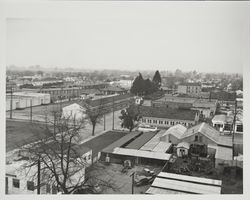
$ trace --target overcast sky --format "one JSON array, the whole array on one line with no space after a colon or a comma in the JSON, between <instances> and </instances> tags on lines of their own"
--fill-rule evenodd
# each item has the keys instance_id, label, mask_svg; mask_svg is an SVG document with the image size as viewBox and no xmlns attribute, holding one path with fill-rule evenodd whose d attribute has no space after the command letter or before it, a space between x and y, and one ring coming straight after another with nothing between
<instances>
[{"instance_id":1,"label":"overcast sky","mask_svg":"<svg viewBox=\"0 0 250 200\"><path fill-rule=\"evenodd\" d=\"M185 71L194 69L203 72L241 72L244 65L249 34L248 13L249 9L243 4L237 4L230 2L192 3L188 4L184 3L172 4L168 2L149 3L143 2L134 4L128 3L113 4L109 2L105 4L95 5L89 4L78 9L65 9L65 18L12 18L7 20L7 65L13 64L21 66L38 65L45 67L82 67L86 69L107 69L148 70L152 69L167 70L174 70L178 68ZM68 17L75 12L80 13L77 18ZM44 15L46 17L46 8L44 8Z\"/></svg>"}]
</instances>

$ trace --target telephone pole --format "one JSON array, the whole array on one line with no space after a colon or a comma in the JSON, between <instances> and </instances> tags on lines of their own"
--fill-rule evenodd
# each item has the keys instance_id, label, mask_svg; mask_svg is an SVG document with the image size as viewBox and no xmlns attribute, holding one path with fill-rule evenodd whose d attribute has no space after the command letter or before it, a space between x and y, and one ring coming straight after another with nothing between
<instances>
[{"instance_id":1,"label":"telephone pole","mask_svg":"<svg viewBox=\"0 0 250 200\"><path fill-rule=\"evenodd\" d=\"M114 130L114 95L112 98L112 105L113 115L112 122L113 120L112 126L112 130Z\"/></svg>"},{"instance_id":2,"label":"telephone pole","mask_svg":"<svg viewBox=\"0 0 250 200\"><path fill-rule=\"evenodd\" d=\"M232 142L232 160L234 160L234 139L235 131L236 125L235 127L237 112L237 100L235 97L235 107L234 114L233 123L233 127Z\"/></svg>"},{"instance_id":3,"label":"telephone pole","mask_svg":"<svg viewBox=\"0 0 250 200\"><path fill-rule=\"evenodd\" d=\"M13 89L11 85L11 95L10 108L10 119L12 119L12 114L13 106L12 108L13 104Z\"/></svg>"},{"instance_id":4,"label":"telephone pole","mask_svg":"<svg viewBox=\"0 0 250 200\"><path fill-rule=\"evenodd\" d=\"M134 172L129 176L132 177L132 194L134 194L134 180L135 172Z\"/></svg>"},{"instance_id":5,"label":"telephone pole","mask_svg":"<svg viewBox=\"0 0 250 200\"><path fill-rule=\"evenodd\" d=\"M37 174L38 177L37 178L37 194L40 194L40 174L41 166L40 155L38 158L38 166L37 171L38 169Z\"/></svg>"},{"instance_id":6,"label":"telephone pole","mask_svg":"<svg viewBox=\"0 0 250 200\"><path fill-rule=\"evenodd\" d=\"M30 120L32 123L32 99L30 99Z\"/></svg>"},{"instance_id":7,"label":"telephone pole","mask_svg":"<svg viewBox=\"0 0 250 200\"><path fill-rule=\"evenodd\" d=\"M103 115L104 121L104 132L106 128L106 123L105 114Z\"/></svg>"}]
</instances>

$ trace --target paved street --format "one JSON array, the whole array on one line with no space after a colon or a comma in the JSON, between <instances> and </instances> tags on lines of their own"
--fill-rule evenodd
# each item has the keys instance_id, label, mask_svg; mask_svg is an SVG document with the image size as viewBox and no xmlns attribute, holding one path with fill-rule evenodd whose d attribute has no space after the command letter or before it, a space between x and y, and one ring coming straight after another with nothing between
<instances>
[{"instance_id":1,"label":"paved street","mask_svg":"<svg viewBox=\"0 0 250 200\"><path fill-rule=\"evenodd\" d=\"M7 144L6 151L13 150L16 146L22 144L20 145L26 144L29 142L33 142L35 139L34 131L30 130L26 131L24 130L25 126L25 124L30 124L30 110L31 109L27 108L23 110L15 110L13 113L13 120L8 120L6 122L6 132ZM53 104L52 105L44 106L38 106L33 108L33 114L32 118L34 123L39 122L45 122L45 117L41 114L46 110L51 110L55 108L60 105ZM89 123L87 123L84 128L80 132L80 139L82 142L89 138L89 139L92 138L92 125ZM113 113L112 112L105 115L105 130L112 130L113 117ZM119 116L121 111L119 110L114 112L114 129L121 129ZM104 132L104 122L103 117L100 123L96 125L95 130L95 135L98 135ZM20 125L21 127L20 129L16 128L16 130L12 132L13 124L14 122L17 126ZM6 118L8 119L9 115L9 112L6 112ZM52 115L51 115L47 117L51 120L52 120Z\"/></svg>"}]
</instances>

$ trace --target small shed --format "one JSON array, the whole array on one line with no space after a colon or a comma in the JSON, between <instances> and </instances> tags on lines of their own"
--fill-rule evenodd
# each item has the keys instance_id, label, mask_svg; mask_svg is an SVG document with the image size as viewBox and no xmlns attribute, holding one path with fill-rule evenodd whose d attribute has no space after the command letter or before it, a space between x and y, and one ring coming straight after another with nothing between
<instances>
[{"instance_id":1,"label":"small shed","mask_svg":"<svg viewBox=\"0 0 250 200\"><path fill-rule=\"evenodd\" d=\"M190 149L190 144L186 142L182 142L178 144L176 148L177 148L177 155L178 157L182 157L186 155L188 155L189 147Z\"/></svg>"}]
</instances>

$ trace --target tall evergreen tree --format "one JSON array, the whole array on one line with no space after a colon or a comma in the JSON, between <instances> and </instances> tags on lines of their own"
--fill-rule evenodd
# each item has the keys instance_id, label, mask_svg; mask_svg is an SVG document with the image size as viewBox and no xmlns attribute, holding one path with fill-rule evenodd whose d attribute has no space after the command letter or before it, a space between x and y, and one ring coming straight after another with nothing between
<instances>
[{"instance_id":1,"label":"tall evergreen tree","mask_svg":"<svg viewBox=\"0 0 250 200\"><path fill-rule=\"evenodd\" d=\"M135 79L133 83L130 91L132 91L130 92L136 95L143 95L144 93L144 80L140 72L139 74Z\"/></svg>"},{"instance_id":2,"label":"tall evergreen tree","mask_svg":"<svg viewBox=\"0 0 250 200\"><path fill-rule=\"evenodd\" d=\"M157 70L154 75L153 80L153 82L157 88L158 90L160 88L161 84L161 77L159 71Z\"/></svg>"}]
</instances>

